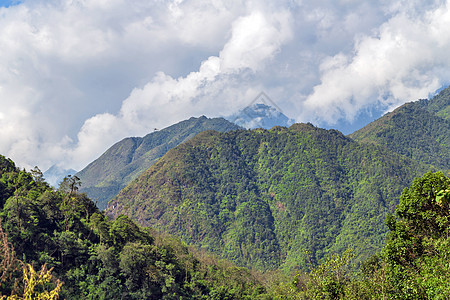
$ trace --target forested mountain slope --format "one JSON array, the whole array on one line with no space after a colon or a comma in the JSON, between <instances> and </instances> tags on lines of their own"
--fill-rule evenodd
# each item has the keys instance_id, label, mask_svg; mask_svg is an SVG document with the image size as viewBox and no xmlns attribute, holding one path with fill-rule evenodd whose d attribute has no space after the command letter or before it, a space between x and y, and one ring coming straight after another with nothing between
<instances>
[{"instance_id":1,"label":"forested mountain slope","mask_svg":"<svg viewBox=\"0 0 450 300\"><path fill-rule=\"evenodd\" d=\"M77 192L78 180L73 176L63 182L61 190L56 191L43 180L42 173L35 169L31 173L18 169L12 161L0 155L0 298L15 294L11 299L56 299L37 294L56 288L58 282L50 280L49 276L39 278L29 267L39 270L45 264L57 280L64 283L59 293L60 299L257 299L260 294L267 294L266 289L252 273L243 268L239 268L227 261L219 261L211 255L191 249L174 237L157 234L150 228L140 228L127 217L121 216L112 222L98 210L93 202L83 194Z\"/></svg>"},{"instance_id":2,"label":"forested mountain slope","mask_svg":"<svg viewBox=\"0 0 450 300\"><path fill-rule=\"evenodd\" d=\"M312 260L316 261L331 252L340 252L349 247L354 248L356 256L361 259L379 250L383 244L387 229L384 224L385 214L393 211L401 191L426 169L415 161L391 152L384 147L358 143L336 131L317 128L309 124L294 124L289 128L275 127L270 130L242 130L225 133L207 131L171 150L153 166L122 190L108 205L107 213L114 216L126 214L140 223L178 236L188 243L197 245L240 264L260 269L271 269L279 266L290 268L299 265L304 268L305 257L303 251L308 249L312 254Z\"/></svg>"},{"instance_id":3,"label":"forested mountain slope","mask_svg":"<svg viewBox=\"0 0 450 300\"><path fill-rule=\"evenodd\" d=\"M161 130L149 134L142 138L138 137L133 137L127 138L117 143L110 148L101 156L81 171L76 174L82 181L82 185L81 192L85 192L88 196L97 202L97 206L101 209L106 208L107 202L111 199L124 187L141 173L146 170L169 150L174 147L193 137L197 134L205 130L214 130L222 132L239 129L240 127L221 118L210 119L203 116L199 118L193 118L183 121Z\"/></svg>"},{"instance_id":4,"label":"forested mountain slope","mask_svg":"<svg viewBox=\"0 0 450 300\"><path fill-rule=\"evenodd\" d=\"M450 89L448 88L439 93L437 96L429 100L422 100L408 103L398 108L350 135L350 137L358 141L368 143L373 143L384 146L391 150L423 163L434 165L435 167L446 171L450 170Z\"/></svg>"},{"instance_id":5,"label":"forested mountain slope","mask_svg":"<svg viewBox=\"0 0 450 300\"><path fill-rule=\"evenodd\" d=\"M450 118L450 88L448 87L439 92L440 93L431 99L424 99L419 101L419 103L423 108L437 116L441 118L449 120Z\"/></svg>"},{"instance_id":6,"label":"forested mountain slope","mask_svg":"<svg viewBox=\"0 0 450 300\"><path fill-rule=\"evenodd\" d=\"M449 230L450 180L442 172L425 174L402 192L395 216L388 216L385 221L390 230L388 240L382 251L363 262L361 268L353 269L351 251L347 250L341 255L329 255L308 273L284 274L278 270L263 274L238 267L225 260L220 260L206 253L187 246L171 235L159 234L150 228L141 228L123 215L112 221L107 219L87 196L76 191L79 183L76 177L68 177L57 192L43 180L42 173L36 168L29 173L16 167L12 161L0 155L0 298L5 299L232 299L350 299L448 299L450 295Z\"/></svg>"}]
</instances>

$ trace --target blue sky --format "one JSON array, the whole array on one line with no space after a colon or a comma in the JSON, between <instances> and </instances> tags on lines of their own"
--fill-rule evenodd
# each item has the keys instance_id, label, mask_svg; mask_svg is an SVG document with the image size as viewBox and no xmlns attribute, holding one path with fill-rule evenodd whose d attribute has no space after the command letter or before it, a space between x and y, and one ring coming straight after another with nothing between
<instances>
[{"instance_id":1,"label":"blue sky","mask_svg":"<svg viewBox=\"0 0 450 300\"><path fill-rule=\"evenodd\" d=\"M289 118L329 128L334 127L348 133L382 114L407 102L427 97L450 82L450 0L360 0L282 0L278 1L140 0L72 0L25 0L7 8L9 2L1 1L0 18L0 128L0 152L27 168L37 165L44 170L54 164L79 170L96 158L117 141L128 136L142 136L156 128L162 128L190 117L204 115L212 117L229 115L248 105L263 90Z\"/></svg>"},{"instance_id":2,"label":"blue sky","mask_svg":"<svg viewBox=\"0 0 450 300\"><path fill-rule=\"evenodd\" d=\"M7 7L15 5L20 4L20 1L10 0L0 0L0 7Z\"/></svg>"}]
</instances>

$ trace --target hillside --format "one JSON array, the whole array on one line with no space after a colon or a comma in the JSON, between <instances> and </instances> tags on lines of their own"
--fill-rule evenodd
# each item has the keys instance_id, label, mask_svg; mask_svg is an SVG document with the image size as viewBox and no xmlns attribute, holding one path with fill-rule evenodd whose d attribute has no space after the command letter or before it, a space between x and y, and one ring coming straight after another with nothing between
<instances>
[{"instance_id":1,"label":"hillside","mask_svg":"<svg viewBox=\"0 0 450 300\"><path fill-rule=\"evenodd\" d=\"M157 233L149 228L140 228L128 218L123 215L112 222L98 210L93 202L83 194L75 192L76 178L72 177L65 182L68 189L54 190L43 179L43 175L37 169L29 173L16 167L14 162L0 155L0 297L16 294L11 299L57 299L41 294L47 290L54 290L63 299L254 299L267 293L266 289L253 273L243 268L239 268L227 261L220 261L210 254L190 248L172 236ZM47 275L37 278L37 274L43 265L52 273L53 280ZM57 283L63 283L60 290L55 290ZM35 289L33 295L27 288Z\"/></svg>"},{"instance_id":2,"label":"hillside","mask_svg":"<svg viewBox=\"0 0 450 300\"><path fill-rule=\"evenodd\" d=\"M240 127L221 118L216 118L210 119L203 116L199 118L193 118L183 121L161 130L149 134L143 137L133 137L127 138L117 143L107 150L107 151L81 171L76 174L82 180L82 187L80 191L85 193L97 203L97 205L101 210L106 208L107 203L111 199L124 187L141 173L146 170L168 151L172 148L188 140L204 130L214 130L222 132L239 129Z\"/></svg>"},{"instance_id":3,"label":"hillside","mask_svg":"<svg viewBox=\"0 0 450 300\"><path fill-rule=\"evenodd\" d=\"M450 295L448 280L450 273L449 229L450 181L442 172L432 173L428 172L403 191L395 211L395 216L387 215L386 222L390 230L387 242L382 251L362 262L361 268L355 269L352 264L352 250L345 250L342 255L330 254L315 267L310 265L310 271L285 274L279 270L262 273L238 267L227 261L187 246L178 239L166 234L160 234L150 228L141 228L123 215L112 221L105 217L85 195L76 191L77 181L75 177L66 178L60 190L56 191L43 180L43 174L36 168L29 173L16 167L12 161L0 155L0 298L5 299L248 299L342 299L350 300L369 299L448 299Z\"/></svg>"},{"instance_id":4,"label":"hillside","mask_svg":"<svg viewBox=\"0 0 450 300\"><path fill-rule=\"evenodd\" d=\"M422 107L431 113L441 118L449 120L450 118L450 88L446 88L441 91L436 96L431 99L420 100L419 103Z\"/></svg>"},{"instance_id":5,"label":"hillside","mask_svg":"<svg viewBox=\"0 0 450 300\"><path fill-rule=\"evenodd\" d=\"M336 131L317 128L309 124L294 124L289 128L275 127L270 130L244 130L221 133L211 131L203 132L191 140L171 150L153 166L126 187L108 204L107 213L113 216L126 214L140 223L178 236L188 243L196 245L245 266L261 269L305 267L304 250L310 250L314 263L331 252L340 252L352 246L359 260L378 251L382 246L387 229L383 223L386 213L393 211L402 190L426 169L414 161L391 152L383 147L358 143Z\"/></svg>"},{"instance_id":6,"label":"hillside","mask_svg":"<svg viewBox=\"0 0 450 300\"><path fill-rule=\"evenodd\" d=\"M350 135L350 137L358 141L366 143L373 143L384 146L393 151L405 156L424 163L433 165L437 168L447 171L450 170L450 91L448 87L430 100L423 100L407 103Z\"/></svg>"}]
</instances>

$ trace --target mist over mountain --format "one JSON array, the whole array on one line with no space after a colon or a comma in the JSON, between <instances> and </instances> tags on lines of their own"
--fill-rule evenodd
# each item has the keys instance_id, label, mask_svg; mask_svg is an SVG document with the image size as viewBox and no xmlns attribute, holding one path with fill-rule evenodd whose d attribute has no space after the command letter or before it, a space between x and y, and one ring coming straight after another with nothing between
<instances>
[{"instance_id":1,"label":"mist over mountain","mask_svg":"<svg viewBox=\"0 0 450 300\"><path fill-rule=\"evenodd\" d=\"M262 128L266 129L270 129L275 126L281 126L288 127L295 123L294 119L290 119L276 108L266 104L262 103L254 103L236 113L226 117L226 119L242 127L249 129Z\"/></svg>"},{"instance_id":2,"label":"mist over mountain","mask_svg":"<svg viewBox=\"0 0 450 300\"><path fill-rule=\"evenodd\" d=\"M47 170L43 173L44 176L46 180L50 185L54 187L58 187L59 183L67 176L69 175L73 175L78 172L77 171L73 169L65 169L59 166L55 165L53 165Z\"/></svg>"},{"instance_id":3,"label":"mist over mountain","mask_svg":"<svg viewBox=\"0 0 450 300\"><path fill-rule=\"evenodd\" d=\"M205 117L193 118L178 123L161 130L156 130L142 138L136 137L126 138L110 147L105 153L82 170L76 174L82 180L82 186L80 190L96 201L99 208L104 210L108 201L112 199L119 191L153 164L169 150L193 137L204 130L214 130L222 132L244 128L264 128L269 129L275 126L289 126L295 123L276 108L263 103L254 103L226 119L218 118L210 119Z\"/></svg>"}]
</instances>

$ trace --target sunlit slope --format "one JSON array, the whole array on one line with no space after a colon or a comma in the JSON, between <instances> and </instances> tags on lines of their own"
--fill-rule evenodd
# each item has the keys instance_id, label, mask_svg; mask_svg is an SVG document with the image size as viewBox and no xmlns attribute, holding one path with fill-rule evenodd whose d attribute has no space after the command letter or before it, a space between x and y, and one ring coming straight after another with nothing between
<instances>
[{"instance_id":1,"label":"sunlit slope","mask_svg":"<svg viewBox=\"0 0 450 300\"><path fill-rule=\"evenodd\" d=\"M446 171L450 170L450 89L445 89L432 99L428 100L424 100L408 103L385 115L379 119L350 135L351 138L366 143L373 143L384 146L391 150L410 158L425 163L433 165L437 168Z\"/></svg>"},{"instance_id":2,"label":"sunlit slope","mask_svg":"<svg viewBox=\"0 0 450 300\"><path fill-rule=\"evenodd\" d=\"M188 140L204 130L214 130L224 132L239 129L240 127L221 118L210 119L203 116L199 118L191 118L166 128L149 134L142 138L138 137L133 137L127 138L115 144L96 160L90 164L76 175L82 180L82 187L81 191L87 193L89 197L96 201L99 208L102 209L106 208L107 202L111 199L125 186L153 164L169 150L174 147Z\"/></svg>"},{"instance_id":3,"label":"sunlit slope","mask_svg":"<svg viewBox=\"0 0 450 300\"><path fill-rule=\"evenodd\" d=\"M191 140L171 150L159 161L126 187L109 204L107 213L114 216L125 214L143 224L177 235L187 242L200 246L240 264L260 269L268 269L280 266L289 268L299 265L303 266L305 261L304 250L311 251L313 260L317 260L330 252L340 252L351 246L360 259L381 249L387 229L384 224L385 213L393 211L401 192L415 177L424 172L426 168L414 161L376 145L358 143L336 131L317 128L309 124L294 124L290 128L276 127L270 130L244 130L221 133L211 131L203 132Z\"/></svg>"}]
</instances>

